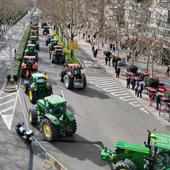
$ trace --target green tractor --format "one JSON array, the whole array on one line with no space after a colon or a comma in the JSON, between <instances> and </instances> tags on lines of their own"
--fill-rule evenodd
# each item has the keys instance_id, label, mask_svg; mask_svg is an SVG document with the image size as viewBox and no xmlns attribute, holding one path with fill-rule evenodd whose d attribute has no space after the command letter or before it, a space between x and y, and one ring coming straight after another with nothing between
<instances>
[{"instance_id":1,"label":"green tractor","mask_svg":"<svg viewBox=\"0 0 170 170\"><path fill-rule=\"evenodd\" d=\"M23 55L28 56L36 56L37 62L38 60L38 51L36 49L36 45L34 44L29 44L29 42L25 51L25 54Z\"/></svg>"},{"instance_id":2,"label":"green tractor","mask_svg":"<svg viewBox=\"0 0 170 170\"><path fill-rule=\"evenodd\" d=\"M27 95L28 94L29 99L31 103L35 104L38 99L41 99L47 96L48 96L52 95L53 91L52 92L52 87L48 82L48 78L46 74L42 73L35 72L37 73L32 73L30 78L29 81L25 81L24 84L24 91Z\"/></svg>"},{"instance_id":3,"label":"green tractor","mask_svg":"<svg viewBox=\"0 0 170 170\"><path fill-rule=\"evenodd\" d=\"M34 44L36 46L36 50L40 51L39 50L39 40L38 36L30 36L28 43L29 44Z\"/></svg>"},{"instance_id":4,"label":"green tractor","mask_svg":"<svg viewBox=\"0 0 170 170\"><path fill-rule=\"evenodd\" d=\"M148 141L144 142L144 146L119 141L114 143L115 150L113 153L110 149L106 148L102 150L100 155L102 159L111 163L113 163L113 166L114 170L170 170L170 135L162 134L160 134L155 131L152 132L148 131Z\"/></svg>"},{"instance_id":5,"label":"green tractor","mask_svg":"<svg viewBox=\"0 0 170 170\"><path fill-rule=\"evenodd\" d=\"M46 35L50 33L50 30L51 26L43 26L43 35Z\"/></svg>"},{"instance_id":6,"label":"green tractor","mask_svg":"<svg viewBox=\"0 0 170 170\"><path fill-rule=\"evenodd\" d=\"M60 96L56 95L54 95L46 97L43 99L38 100L34 108L29 109L29 120L32 125L36 125L36 124L40 125L40 128L43 134L44 138L48 141L53 141L58 139L59 137L64 136L71 136L75 133L77 128L77 124L74 116L73 113L70 112L66 110L66 102L64 98Z\"/></svg>"}]
</instances>

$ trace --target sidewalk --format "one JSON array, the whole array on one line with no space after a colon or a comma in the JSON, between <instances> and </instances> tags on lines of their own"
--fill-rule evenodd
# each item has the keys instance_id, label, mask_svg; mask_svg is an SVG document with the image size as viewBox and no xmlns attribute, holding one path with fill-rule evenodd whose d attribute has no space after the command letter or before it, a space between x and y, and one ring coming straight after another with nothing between
<instances>
[{"instance_id":1,"label":"sidewalk","mask_svg":"<svg viewBox=\"0 0 170 170\"><path fill-rule=\"evenodd\" d=\"M158 110L156 110L156 105L154 102L152 106L149 106L149 98L147 94L143 93L142 98L137 98L134 91L130 89L127 89L127 90L145 109L149 111L152 116L153 116L158 120L164 124L169 125L170 125L169 120L169 115L165 109L166 109L163 105L161 106L162 110L160 114ZM99 65L106 70L106 72L116 79L118 82L122 83L123 86L126 87L126 77L125 73L127 68L125 67L127 66L119 67L121 68L121 72L120 77L119 79L116 78L115 69L111 66L113 65L105 65L105 55L104 55L102 50L100 51L98 51L97 59L96 60L98 64ZM86 51L89 56L94 60L92 52L91 45L83 40L80 40L79 42L79 46ZM162 75L161 73L163 73L158 71L154 74L157 75L160 79L160 77L165 78L166 78L166 75ZM170 78L169 79L170 81Z\"/></svg>"}]
</instances>

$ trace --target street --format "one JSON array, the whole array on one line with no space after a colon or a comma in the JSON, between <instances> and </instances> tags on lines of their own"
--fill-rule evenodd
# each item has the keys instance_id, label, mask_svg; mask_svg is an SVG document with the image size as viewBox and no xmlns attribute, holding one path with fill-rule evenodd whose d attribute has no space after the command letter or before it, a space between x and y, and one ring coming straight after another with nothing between
<instances>
[{"instance_id":1,"label":"street","mask_svg":"<svg viewBox=\"0 0 170 170\"><path fill-rule=\"evenodd\" d=\"M2 92L1 91L0 98L2 104L0 104L1 116L0 124L1 126L0 133L1 137L0 142L2 146L0 150L1 155L0 162L0 169L6 170L11 169L23 170L26 169L36 170L49 168L44 166L45 152L35 141L30 149L15 132L15 127L18 121L24 121L27 128L34 130L36 139L38 140L43 147L69 170L101 170L112 169L109 165L100 159L100 151L106 146L113 150L112 143L117 140L130 142L134 143L143 144L147 137L147 129L153 130L155 127L158 132L168 133L170 132L170 128L166 126L157 120L148 112L144 108L141 104L137 102L135 98L129 94L125 87L116 79L105 71L106 70L93 61L89 52L83 45L79 47L78 55L80 60L85 66L84 72L85 72L87 79L87 87L83 90L68 90L60 80L60 73L63 67L62 65L52 64L49 58L48 48L45 44L45 36L42 35L42 30L40 30L40 45L39 60L38 64L40 72L47 72L48 76L53 88L53 93L59 95L64 94L69 110L75 114L78 126L76 133L73 137L63 137L58 141L50 143L44 140L38 129L32 127L28 122L28 109L32 107L32 104L28 101L28 97L23 92L22 87L16 92L9 94ZM6 127L3 120L9 121L9 115L12 122L10 131ZM10 112L16 105L15 113Z\"/></svg>"}]
</instances>

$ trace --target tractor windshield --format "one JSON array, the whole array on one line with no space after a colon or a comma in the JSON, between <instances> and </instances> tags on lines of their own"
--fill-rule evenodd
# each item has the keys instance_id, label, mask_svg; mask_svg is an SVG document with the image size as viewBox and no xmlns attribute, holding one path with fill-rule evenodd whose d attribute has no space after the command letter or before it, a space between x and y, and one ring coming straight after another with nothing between
<instances>
[{"instance_id":1,"label":"tractor windshield","mask_svg":"<svg viewBox=\"0 0 170 170\"><path fill-rule=\"evenodd\" d=\"M79 68L75 68L73 69L72 70L72 74L75 75L81 75L81 69Z\"/></svg>"},{"instance_id":2,"label":"tractor windshield","mask_svg":"<svg viewBox=\"0 0 170 170\"><path fill-rule=\"evenodd\" d=\"M65 103L58 104L54 106L53 107L53 112L56 114L60 114L64 112L66 112L66 103L64 102Z\"/></svg>"},{"instance_id":3,"label":"tractor windshield","mask_svg":"<svg viewBox=\"0 0 170 170\"><path fill-rule=\"evenodd\" d=\"M36 79L36 83L40 84L45 82L44 77L39 77L41 78Z\"/></svg>"},{"instance_id":4,"label":"tractor windshield","mask_svg":"<svg viewBox=\"0 0 170 170\"><path fill-rule=\"evenodd\" d=\"M165 169L170 168L170 151L162 149L158 148L160 149L157 149L156 157L156 161L154 165L154 170L162 170L160 169L164 170L163 169L167 170Z\"/></svg>"}]
</instances>

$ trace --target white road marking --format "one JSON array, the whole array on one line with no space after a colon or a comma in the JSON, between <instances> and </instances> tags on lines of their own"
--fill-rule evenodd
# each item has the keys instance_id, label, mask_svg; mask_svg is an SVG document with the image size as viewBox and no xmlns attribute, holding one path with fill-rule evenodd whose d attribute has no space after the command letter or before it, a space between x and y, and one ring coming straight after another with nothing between
<instances>
[{"instance_id":1,"label":"white road marking","mask_svg":"<svg viewBox=\"0 0 170 170\"><path fill-rule=\"evenodd\" d=\"M3 98L9 97L13 95L16 95L16 92L12 93L11 93L2 97L0 97L0 100L5 99Z\"/></svg>"},{"instance_id":2,"label":"white road marking","mask_svg":"<svg viewBox=\"0 0 170 170\"><path fill-rule=\"evenodd\" d=\"M127 91L119 91L117 92L112 92L111 95L116 96L124 96L129 94L125 92Z\"/></svg>"},{"instance_id":3,"label":"white road marking","mask_svg":"<svg viewBox=\"0 0 170 170\"><path fill-rule=\"evenodd\" d=\"M115 88L113 89L104 90L107 92L119 92L117 91L121 92L124 91L122 92L127 92L125 91L121 88Z\"/></svg>"},{"instance_id":4,"label":"white road marking","mask_svg":"<svg viewBox=\"0 0 170 170\"><path fill-rule=\"evenodd\" d=\"M140 108L140 110L145 112L145 113L149 115L149 112L144 108Z\"/></svg>"},{"instance_id":5,"label":"white road marking","mask_svg":"<svg viewBox=\"0 0 170 170\"><path fill-rule=\"evenodd\" d=\"M106 84L102 83L103 84L100 83L95 86L103 87L107 87L112 86L114 87L119 85L119 87L120 87L119 83L111 82L109 83L104 83Z\"/></svg>"},{"instance_id":6,"label":"white road marking","mask_svg":"<svg viewBox=\"0 0 170 170\"><path fill-rule=\"evenodd\" d=\"M129 102L129 104L135 107L138 107L142 105L140 104L136 101L132 101L134 102Z\"/></svg>"},{"instance_id":7,"label":"white road marking","mask_svg":"<svg viewBox=\"0 0 170 170\"><path fill-rule=\"evenodd\" d=\"M11 107L1 110L2 114L8 111L13 109L14 107L15 106L11 106Z\"/></svg>"},{"instance_id":8,"label":"white road marking","mask_svg":"<svg viewBox=\"0 0 170 170\"><path fill-rule=\"evenodd\" d=\"M117 90L121 89L121 90L123 89L119 86L109 86L111 87L104 88L102 89L107 91L108 90L109 92L109 89L111 93L112 90L118 89Z\"/></svg>"},{"instance_id":9,"label":"white road marking","mask_svg":"<svg viewBox=\"0 0 170 170\"><path fill-rule=\"evenodd\" d=\"M3 106L4 105L12 102L16 100L14 99L10 99L12 100L9 100L0 104L0 106Z\"/></svg>"},{"instance_id":10,"label":"white road marking","mask_svg":"<svg viewBox=\"0 0 170 170\"><path fill-rule=\"evenodd\" d=\"M131 97L133 96L129 95L127 96L119 97L120 100L125 101L131 101L135 99Z\"/></svg>"}]
</instances>

